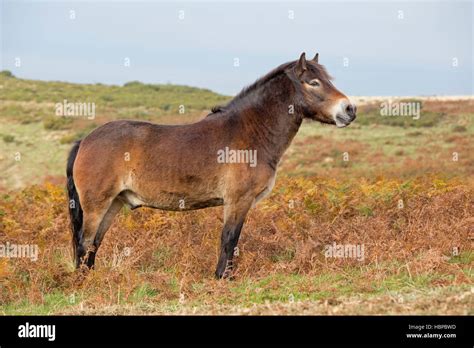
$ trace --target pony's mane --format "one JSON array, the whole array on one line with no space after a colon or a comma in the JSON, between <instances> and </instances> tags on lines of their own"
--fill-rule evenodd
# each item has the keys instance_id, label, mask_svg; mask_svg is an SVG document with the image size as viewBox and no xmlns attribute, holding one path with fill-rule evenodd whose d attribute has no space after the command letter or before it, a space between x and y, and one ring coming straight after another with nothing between
<instances>
[{"instance_id":1,"label":"pony's mane","mask_svg":"<svg viewBox=\"0 0 474 348\"><path fill-rule=\"evenodd\" d=\"M283 64L272 70L270 72L256 80L255 82L245 87L231 100L225 105L219 105L212 107L211 112L208 116L224 111L238 102L271 80L286 72L285 71L289 68L295 65L297 61L292 61ZM332 78L328 73L324 66L311 61L307 61L307 66L317 71L319 76L323 79L330 81Z\"/></svg>"},{"instance_id":2,"label":"pony's mane","mask_svg":"<svg viewBox=\"0 0 474 348\"><path fill-rule=\"evenodd\" d=\"M241 99L257 89L268 82L286 71L286 69L295 64L293 60L292 62L288 62L283 64L272 70L270 72L256 80L254 83L247 86L242 89L231 101Z\"/></svg>"}]
</instances>

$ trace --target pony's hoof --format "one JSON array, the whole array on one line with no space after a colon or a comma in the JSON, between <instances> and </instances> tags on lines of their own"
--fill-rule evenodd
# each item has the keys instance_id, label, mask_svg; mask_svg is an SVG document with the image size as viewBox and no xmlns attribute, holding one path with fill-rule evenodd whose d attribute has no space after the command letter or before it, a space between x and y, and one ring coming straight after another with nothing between
<instances>
[{"instance_id":1,"label":"pony's hoof","mask_svg":"<svg viewBox=\"0 0 474 348\"><path fill-rule=\"evenodd\" d=\"M216 272L215 274L218 279L224 279L231 280L235 279L234 275L233 274L234 268L232 260L228 260L225 268L223 271L216 270Z\"/></svg>"}]
</instances>

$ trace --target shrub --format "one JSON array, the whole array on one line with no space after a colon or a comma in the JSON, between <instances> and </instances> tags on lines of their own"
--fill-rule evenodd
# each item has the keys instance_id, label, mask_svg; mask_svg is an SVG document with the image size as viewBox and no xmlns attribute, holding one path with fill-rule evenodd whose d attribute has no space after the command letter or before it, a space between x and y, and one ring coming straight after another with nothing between
<instances>
[{"instance_id":1,"label":"shrub","mask_svg":"<svg viewBox=\"0 0 474 348\"><path fill-rule=\"evenodd\" d=\"M15 76L10 72L12 71L6 70L2 70L4 71L0 71L0 76L8 78L15 78Z\"/></svg>"},{"instance_id":2,"label":"shrub","mask_svg":"<svg viewBox=\"0 0 474 348\"><path fill-rule=\"evenodd\" d=\"M144 84L138 81L131 81L126 83L122 86L127 87L141 86Z\"/></svg>"},{"instance_id":3,"label":"shrub","mask_svg":"<svg viewBox=\"0 0 474 348\"><path fill-rule=\"evenodd\" d=\"M68 118L61 116L62 117L55 116L46 117L43 121L44 128L48 130L61 130L70 128L70 126L72 122L72 118Z\"/></svg>"},{"instance_id":4,"label":"shrub","mask_svg":"<svg viewBox=\"0 0 474 348\"><path fill-rule=\"evenodd\" d=\"M454 131L452 132L466 132L467 130L467 128L465 126L461 125L458 125L454 126L452 130Z\"/></svg>"},{"instance_id":5,"label":"shrub","mask_svg":"<svg viewBox=\"0 0 474 348\"><path fill-rule=\"evenodd\" d=\"M77 137L77 134L68 134L64 136L59 140L60 144L68 144L72 143L80 138Z\"/></svg>"},{"instance_id":6,"label":"shrub","mask_svg":"<svg viewBox=\"0 0 474 348\"><path fill-rule=\"evenodd\" d=\"M4 142L6 143L10 143L14 142L15 138L14 136L10 135L3 135L3 137L2 137Z\"/></svg>"}]
</instances>

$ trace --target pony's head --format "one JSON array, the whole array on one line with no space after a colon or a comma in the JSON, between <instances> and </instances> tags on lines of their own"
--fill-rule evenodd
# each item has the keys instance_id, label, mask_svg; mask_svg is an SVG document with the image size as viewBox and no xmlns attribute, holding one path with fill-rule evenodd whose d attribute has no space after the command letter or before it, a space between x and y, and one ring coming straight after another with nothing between
<instances>
[{"instance_id":1,"label":"pony's head","mask_svg":"<svg viewBox=\"0 0 474 348\"><path fill-rule=\"evenodd\" d=\"M338 90L331 81L331 78L323 66L318 63L319 53L311 60L306 60L305 53L302 53L299 59L288 72L295 85L296 91L296 105L302 113L305 118L316 120L323 123L333 124L339 127L344 127L350 124L356 117L356 106L350 102L347 96Z\"/></svg>"}]
</instances>

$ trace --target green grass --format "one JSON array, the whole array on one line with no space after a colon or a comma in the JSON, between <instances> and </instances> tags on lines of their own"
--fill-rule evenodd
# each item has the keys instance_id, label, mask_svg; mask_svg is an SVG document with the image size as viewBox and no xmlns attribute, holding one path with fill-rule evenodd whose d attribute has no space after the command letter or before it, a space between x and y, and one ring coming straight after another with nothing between
<instances>
[{"instance_id":1,"label":"green grass","mask_svg":"<svg viewBox=\"0 0 474 348\"><path fill-rule=\"evenodd\" d=\"M144 283L144 284L137 288L133 293L131 297L131 301L136 303L140 303L146 301L151 298L155 297L158 293L157 290L153 289L150 284L146 283Z\"/></svg>"},{"instance_id":2,"label":"green grass","mask_svg":"<svg viewBox=\"0 0 474 348\"><path fill-rule=\"evenodd\" d=\"M31 123L22 125L6 122L0 122L0 134L14 139L14 141L0 141L0 157L3 159L0 162L0 185L11 189L20 188L33 183L39 183L45 176L64 175L66 158L70 145L60 143L60 139L64 136L64 131L46 131L41 123ZM16 157L19 153L20 157Z\"/></svg>"},{"instance_id":3,"label":"green grass","mask_svg":"<svg viewBox=\"0 0 474 348\"><path fill-rule=\"evenodd\" d=\"M257 305L280 304L287 304L300 301L312 302L340 300L356 295L361 299L369 301L388 295L398 297L404 297L408 296L412 298L441 289L433 283L444 278L452 283L453 276L436 273L429 273L417 275L412 275L400 264L395 262L385 264L362 266L358 267L350 266L312 276L301 274L276 274L260 279L245 278L232 281L220 281L220 285L227 289L219 296L208 292L209 284L219 281L206 279L192 284L190 296L185 296L183 303L180 298L180 290L177 278L172 277L168 285L169 291L177 298L169 299L160 298L160 293L148 283L143 283L127 296L122 293L119 299L110 299L119 306L130 306L144 311L172 313L178 311L181 307L196 308L207 306L235 306L239 308L245 308ZM86 289L80 294L69 295L59 292L44 295L42 304L32 304L25 300L0 307L0 313L6 315L15 315L30 314L37 315L72 312L77 311L83 301L93 294L89 294ZM453 296L469 289L465 285L442 287L443 290ZM471 272L468 263L472 261L472 252L459 257L466 272ZM386 272L386 276L371 279L363 277L378 268L382 274ZM394 273L395 268L400 271Z\"/></svg>"},{"instance_id":4,"label":"green grass","mask_svg":"<svg viewBox=\"0 0 474 348\"><path fill-rule=\"evenodd\" d=\"M20 302L13 304L9 304L0 308L0 314L7 315L51 315L65 308L74 306L78 303L79 299L74 295L67 295L60 292L56 292L51 294L45 294L43 297L43 303L39 305L37 304L31 304L28 300L24 300Z\"/></svg>"},{"instance_id":5,"label":"green grass","mask_svg":"<svg viewBox=\"0 0 474 348\"><path fill-rule=\"evenodd\" d=\"M459 255L451 257L449 261L451 263L459 264L464 265L470 265L474 264L474 251L470 250L471 251L464 251L460 253L459 254Z\"/></svg>"},{"instance_id":6,"label":"green grass","mask_svg":"<svg viewBox=\"0 0 474 348\"><path fill-rule=\"evenodd\" d=\"M48 103L22 102L2 99L0 96L0 100L4 100L0 104L0 113L2 121L13 121L17 122L21 124L27 124L35 122L39 122L48 117L52 117L54 110L53 106Z\"/></svg>"}]
</instances>

